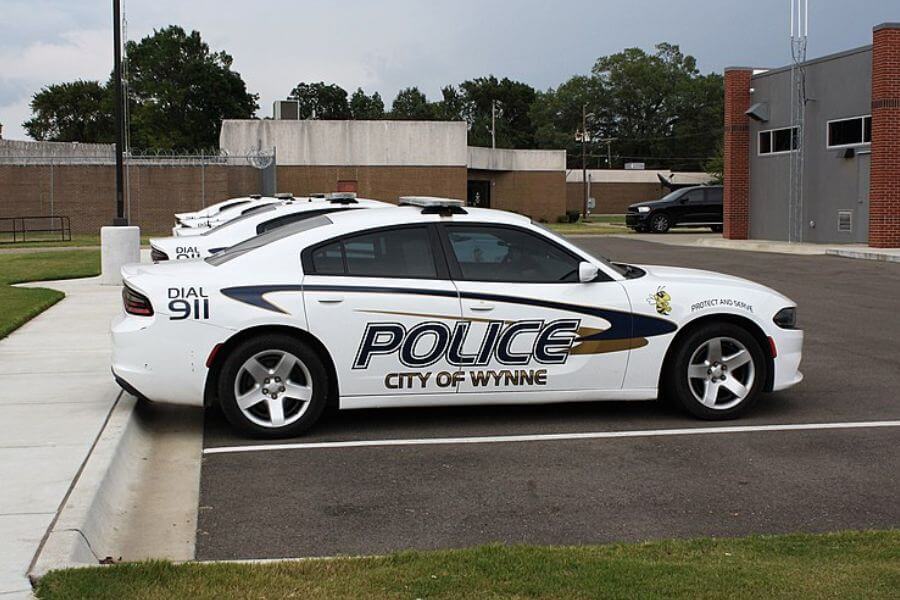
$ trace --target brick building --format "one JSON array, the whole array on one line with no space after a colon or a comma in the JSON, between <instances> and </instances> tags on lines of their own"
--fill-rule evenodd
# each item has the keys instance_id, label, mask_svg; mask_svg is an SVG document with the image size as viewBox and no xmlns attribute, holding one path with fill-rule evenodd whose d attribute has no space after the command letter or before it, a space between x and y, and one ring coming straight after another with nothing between
<instances>
[{"instance_id":1,"label":"brick building","mask_svg":"<svg viewBox=\"0 0 900 600\"><path fill-rule=\"evenodd\" d=\"M403 195L431 195L466 199L470 204L518 212L542 221L553 221L565 214L565 151L492 149L467 146L467 125L463 122L421 121L304 120L270 119L264 120L227 120L223 122L219 147L237 155L258 148L275 148L278 189L300 195L337 189L357 192L364 197L393 202Z\"/></svg>"},{"instance_id":2,"label":"brick building","mask_svg":"<svg viewBox=\"0 0 900 600\"><path fill-rule=\"evenodd\" d=\"M725 71L724 157L725 161L724 236L733 239L749 238L828 243L867 243L873 247L900 247L900 23L887 23L875 26L871 45L807 61L801 66L805 84L805 120L802 141L791 120L792 88L790 67L765 70L734 66ZM791 157L802 151L802 195L791 202Z\"/></svg>"},{"instance_id":3,"label":"brick building","mask_svg":"<svg viewBox=\"0 0 900 600\"><path fill-rule=\"evenodd\" d=\"M657 199L670 192L673 186L699 185L711 183L714 177L702 172L674 172L667 170L618 169L588 169L589 195L595 199L594 214L624 214L630 204ZM582 212L584 195L583 170L573 169L568 172L566 179L567 212Z\"/></svg>"}]
</instances>

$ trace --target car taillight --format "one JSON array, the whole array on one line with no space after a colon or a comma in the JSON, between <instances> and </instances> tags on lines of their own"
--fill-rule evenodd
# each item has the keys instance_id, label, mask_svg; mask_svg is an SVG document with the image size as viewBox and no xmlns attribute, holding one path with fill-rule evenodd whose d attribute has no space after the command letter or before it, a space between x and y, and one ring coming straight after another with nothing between
<instances>
[{"instance_id":1,"label":"car taillight","mask_svg":"<svg viewBox=\"0 0 900 600\"><path fill-rule=\"evenodd\" d=\"M148 298L125 285L123 287L122 294L124 309L126 313L139 316L152 316L154 313L152 305Z\"/></svg>"},{"instance_id":2,"label":"car taillight","mask_svg":"<svg viewBox=\"0 0 900 600\"><path fill-rule=\"evenodd\" d=\"M154 262L158 262L165 261L169 260L169 256L163 251L151 246L151 258Z\"/></svg>"}]
</instances>

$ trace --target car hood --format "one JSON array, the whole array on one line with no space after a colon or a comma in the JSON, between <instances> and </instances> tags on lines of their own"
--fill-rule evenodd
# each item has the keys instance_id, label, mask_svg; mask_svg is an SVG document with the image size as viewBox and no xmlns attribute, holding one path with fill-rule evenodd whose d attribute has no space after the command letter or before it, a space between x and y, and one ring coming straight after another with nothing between
<instances>
[{"instance_id":1,"label":"car hood","mask_svg":"<svg viewBox=\"0 0 900 600\"><path fill-rule=\"evenodd\" d=\"M654 200L640 202L629 205L629 209L633 208L635 209L642 206L646 206L651 208L667 206L671 204L669 203L671 202L658 199Z\"/></svg>"},{"instance_id":2,"label":"car hood","mask_svg":"<svg viewBox=\"0 0 900 600\"><path fill-rule=\"evenodd\" d=\"M706 270L654 265L634 265L643 270L651 277L659 280L663 283L706 284L726 285L770 293L786 298L779 292L768 287L744 278Z\"/></svg>"}]
</instances>

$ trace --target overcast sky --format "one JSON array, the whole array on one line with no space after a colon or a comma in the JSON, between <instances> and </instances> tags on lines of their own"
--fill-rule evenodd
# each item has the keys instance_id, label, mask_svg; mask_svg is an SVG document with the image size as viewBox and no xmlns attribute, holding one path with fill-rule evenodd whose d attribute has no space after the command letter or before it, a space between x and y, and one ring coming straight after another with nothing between
<instances>
[{"instance_id":1,"label":"overcast sky","mask_svg":"<svg viewBox=\"0 0 900 600\"><path fill-rule=\"evenodd\" d=\"M574 74L588 72L596 58L633 45L649 49L657 42L670 41L697 58L702 72L717 71L728 65L781 66L789 62L789 0L591 0L452 0L334 0L328 1L122 0L128 24L127 37L134 40L171 23L198 30L214 50L224 49L234 57L234 69L242 75L250 91L261 94L259 116L271 115L271 101L285 96L298 81L333 81L351 92L361 85L367 92L380 91L388 106L399 88L415 84L433 99L442 85L489 74L521 80L541 89L557 85ZM0 0L0 117L4 138L26 139L22 124L30 116L29 99L44 85L81 78L105 80L112 68L111 0ZM900 21L900 0L810 0L810 58L870 43L872 26L885 21Z\"/></svg>"}]
</instances>

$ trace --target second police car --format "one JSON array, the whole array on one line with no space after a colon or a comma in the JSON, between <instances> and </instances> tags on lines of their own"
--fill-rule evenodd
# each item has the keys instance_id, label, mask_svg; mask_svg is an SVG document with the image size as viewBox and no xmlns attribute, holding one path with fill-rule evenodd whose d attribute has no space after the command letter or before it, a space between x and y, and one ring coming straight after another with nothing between
<instances>
[{"instance_id":1,"label":"second police car","mask_svg":"<svg viewBox=\"0 0 900 600\"><path fill-rule=\"evenodd\" d=\"M522 216L489 209L463 208L458 201L419 197L402 199L407 206L324 214L265 233L203 260L124 267L124 311L112 324L114 377L128 391L151 400L200 405L218 403L232 425L255 436L294 436L313 425L330 402L342 409L400 406L539 403L617 399L644 400L667 395L692 414L703 419L734 418L749 409L763 392L784 389L798 383L803 333L795 325L795 303L778 292L744 279L699 270L614 263L589 253Z\"/></svg>"},{"instance_id":2,"label":"second police car","mask_svg":"<svg viewBox=\"0 0 900 600\"><path fill-rule=\"evenodd\" d=\"M282 203L264 205L234 219L203 231L200 235L185 237L174 236L163 238L150 238L151 258L156 262L168 260L182 260L196 258L203 258L255 236L285 225L332 212L365 208L384 208L392 205L379 201L357 198L355 193L337 193L319 197L298 198Z\"/></svg>"}]
</instances>

